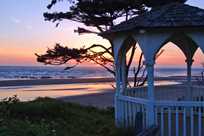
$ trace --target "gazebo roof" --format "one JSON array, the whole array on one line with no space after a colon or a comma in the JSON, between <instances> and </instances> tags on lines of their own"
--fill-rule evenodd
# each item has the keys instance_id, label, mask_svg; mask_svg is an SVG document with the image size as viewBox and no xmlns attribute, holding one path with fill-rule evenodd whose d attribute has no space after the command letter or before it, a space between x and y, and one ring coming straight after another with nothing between
<instances>
[{"instance_id":1,"label":"gazebo roof","mask_svg":"<svg viewBox=\"0 0 204 136\"><path fill-rule=\"evenodd\" d=\"M159 28L174 28L199 27L203 27L204 29L204 9L202 9L195 7L189 5L176 3L174 3L154 9L149 12L145 13L142 15L133 18L127 21L121 23L113 27L109 30L104 33L105 35L107 34L124 31L127 31L135 29L150 28L150 29Z\"/></svg>"}]
</instances>

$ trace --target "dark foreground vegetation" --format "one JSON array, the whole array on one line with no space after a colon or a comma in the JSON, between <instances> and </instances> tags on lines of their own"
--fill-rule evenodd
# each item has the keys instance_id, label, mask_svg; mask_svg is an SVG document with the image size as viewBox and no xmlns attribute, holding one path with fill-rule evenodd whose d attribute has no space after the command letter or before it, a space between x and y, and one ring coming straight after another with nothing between
<instances>
[{"instance_id":1,"label":"dark foreground vegetation","mask_svg":"<svg viewBox=\"0 0 204 136\"><path fill-rule=\"evenodd\" d=\"M101 110L91 107L85 107L75 104L70 103L66 103L52 99L48 98L39 98L33 101L29 102L20 102L15 95L14 97L5 99L0 104L0 136L117 136L130 135L114 127L114 113L113 109Z\"/></svg>"}]
</instances>

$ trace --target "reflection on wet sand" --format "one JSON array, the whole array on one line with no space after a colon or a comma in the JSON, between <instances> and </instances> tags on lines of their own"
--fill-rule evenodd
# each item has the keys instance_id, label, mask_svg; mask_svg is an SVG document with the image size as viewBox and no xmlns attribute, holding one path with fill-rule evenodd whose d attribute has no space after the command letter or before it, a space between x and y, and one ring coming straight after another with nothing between
<instances>
[{"instance_id":1,"label":"reflection on wet sand","mask_svg":"<svg viewBox=\"0 0 204 136\"><path fill-rule=\"evenodd\" d=\"M78 84L73 84L55 85L45 85L31 86L5 87L0 87L0 99L2 99L6 97L10 97L11 96L16 95L21 99L19 100L25 101L32 100L38 97L49 97L54 98L66 96L75 96L89 94L93 94L106 92L112 90L111 83L87 83L82 83Z\"/></svg>"},{"instance_id":2,"label":"reflection on wet sand","mask_svg":"<svg viewBox=\"0 0 204 136\"><path fill-rule=\"evenodd\" d=\"M101 83L101 82L96 83L92 82L93 83L76 83L68 84L42 85L38 85L18 86L14 86L0 87L0 99L2 99L6 97L10 97L14 95L16 95L21 99L19 100L25 101L32 100L38 97L49 97L54 98L65 97L76 96L78 97L88 95L93 96L98 94L113 93L114 90L112 86L115 83L111 82L105 82ZM178 82L170 81L156 81L155 84L157 85L174 84L178 84ZM88 97L89 99L91 98L89 97Z\"/></svg>"}]
</instances>

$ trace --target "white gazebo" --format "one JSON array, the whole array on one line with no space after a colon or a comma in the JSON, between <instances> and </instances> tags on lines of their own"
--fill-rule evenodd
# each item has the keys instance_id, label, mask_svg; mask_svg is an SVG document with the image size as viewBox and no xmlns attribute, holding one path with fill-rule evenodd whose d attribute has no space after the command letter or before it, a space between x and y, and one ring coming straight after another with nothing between
<instances>
[{"instance_id":1,"label":"white gazebo","mask_svg":"<svg viewBox=\"0 0 204 136\"><path fill-rule=\"evenodd\" d=\"M116 83L117 87L115 97L115 115L116 125L119 127L128 127L135 128L142 127L143 129L147 129L155 125L159 127L161 135L176 136L184 136L188 135L195 136L204 136L204 102L200 101L201 95L204 99L204 87L200 87L192 85L191 80L191 69L193 62L193 58L196 51L199 47L204 53L204 10L202 9L184 4L175 3L152 10L148 13L134 18L113 27L102 35L112 41L115 62L116 76ZM173 85L161 87L155 87L154 82L154 74L155 56L162 47L169 42L171 42L178 46L184 54L186 58L187 74L187 84L182 86L177 85ZM128 89L127 87L126 62L126 54L130 47L133 43L138 43L144 55L148 76L147 87L134 88ZM182 101L177 101L182 97Z\"/></svg>"}]
</instances>

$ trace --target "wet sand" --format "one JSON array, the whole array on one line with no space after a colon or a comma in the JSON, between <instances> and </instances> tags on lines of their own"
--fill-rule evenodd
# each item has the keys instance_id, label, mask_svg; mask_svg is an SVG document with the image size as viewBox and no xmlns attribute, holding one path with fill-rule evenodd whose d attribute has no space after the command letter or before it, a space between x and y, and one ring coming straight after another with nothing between
<instances>
[{"instance_id":1,"label":"wet sand","mask_svg":"<svg viewBox=\"0 0 204 136\"><path fill-rule=\"evenodd\" d=\"M75 78L71 79L36 79L20 80L22 79L16 80L4 80L0 81L0 87L17 86L22 86L39 85L45 85L62 84L66 84L83 83L102 83L111 82L115 82L115 79L113 78ZM165 81L174 81L183 80L186 78L182 76L176 76L174 77L159 77L155 78L156 81L160 80ZM129 78L130 81L133 81L133 78Z\"/></svg>"},{"instance_id":2,"label":"wet sand","mask_svg":"<svg viewBox=\"0 0 204 136\"><path fill-rule=\"evenodd\" d=\"M114 96L114 90L112 86L110 86L115 84L113 78L89 78L85 79L81 78L83 79L42 79L36 80L38 79L32 80L16 80L0 81L0 99L14 95L16 95L23 101L27 101L32 100L38 97L47 97L56 98L67 102L71 102L78 103L84 105L88 105L95 106L101 108L111 107L113 106ZM159 84L161 84L161 80L165 84L169 84L168 80L169 81L173 82L177 79L171 78L158 78L155 80L159 80Z\"/></svg>"}]
</instances>

